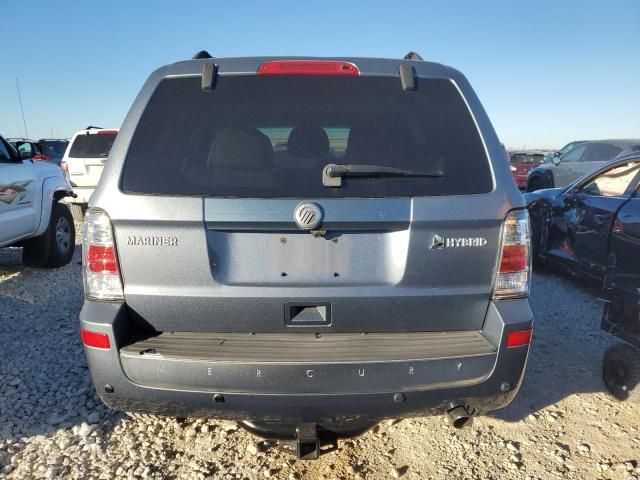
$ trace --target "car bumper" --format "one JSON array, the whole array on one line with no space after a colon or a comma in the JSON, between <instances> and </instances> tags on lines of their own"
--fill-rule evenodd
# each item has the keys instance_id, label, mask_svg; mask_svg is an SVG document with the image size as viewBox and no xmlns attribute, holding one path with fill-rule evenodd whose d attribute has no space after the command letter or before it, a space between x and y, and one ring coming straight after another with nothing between
<instances>
[{"instance_id":1,"label":"car bumper","mask_svg":"<svg viewBox=\"0 0 640 480\"><path fill-rule=\"evenodd\" d=\"M528 181L528 177L526 176L518 176L514 178L514 179L518 188L522 190L527 188Z\"/></svg>"},{"instance_id":2,"label":"car bumper","mask_svg":"<svg viewBox=\"0 0 640 480\"><path fill-rule=\"evenodd\" d=\"M235 420L292 423L310 422L333 424L345 421L377 421L384 419L440 414L451 405L467 404L480 414L506 406L515 396L521 384L529 350L529 345L507 349L504 345L507 332L531 328L533 317L527 299L491 303L483 330L477 333L495 348L478 355L445 355L388 361L360 361L356 359L333 362L328 358L324 361L287 362L215 361L199 358L189 360L152 355L139 361L126 345L131 336L129 315L125 304L86 301L80 314L81 328L109 336L111 349L99 349L85 346L86 358L98 393L107 405L118 410L182 417L214 417Z\"/></svg>"},{"instance_id":3,"label":"car bumper","mask_svg":"<svg viewBox=\"0 0 640 480\"><path fill-rule=\"evenodd\" d=\"M93 193L96 187L85 187L73 186L73 192L77 195L75 198L71 197L68 197L63 200L64 203L75 204L88 204Z\"/></svg>"}]
</instances>

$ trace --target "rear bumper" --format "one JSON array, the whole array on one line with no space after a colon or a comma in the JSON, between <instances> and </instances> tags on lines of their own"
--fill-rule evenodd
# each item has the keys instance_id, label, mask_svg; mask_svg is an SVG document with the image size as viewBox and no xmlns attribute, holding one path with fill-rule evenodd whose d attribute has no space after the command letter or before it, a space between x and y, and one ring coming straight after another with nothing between
<instances>
[{"instance_id":1,"label":"rear bumper","mask_svg":"<svg viewBox=\"0 0 640 480\"><path fill-rule=\"evenodd\" d=\"M528 181L528 177L527 175L521 176L523 175L514 175L514 179L516 184L518 188L522 190L527 188Z\"/></svg>"},{"instance_id":2,"label":"rear bumper","mask_svg":"<svg viewBox=\"0 0 640 480\"><path fill-rule=\"evenodd\" d=\"M309 422L331 424L439 414L451 404L467 404L482 413L506 406L515 396L522 380L529 347L503 348L506 333L532 327L533 317L527 299L504 301L490 304L483 330L479 332L451 332L459 341L456 347L444 332L439 342L434 342L431 333L397 334L402 348L394 350L373 342L361 357L352 355L359 347L356 342L336 357L317 349L304 360L281 361L276 358L233 358L233 349L224 350L231 358L202 355L210 349L212 339L200 335L201 353L193 355L182 353L176 346L171 352L161 344L131 343L127 307L123 304L86 301L80 315L82 328L109 335L111 347L108 351L85 346L85 353L97 391L108 406L120 410L183 417L213 417L240 420L290 423ZM415 354L423 339L425 343L424 355ZM407 334L412 338L412 348L407 347ZM380 336L391 339L394 334Z\"/></svg>"},{"instance_id":3,"label":"rear bumper","mask_svg":"<svg viewBox=\"0 0 640 480\"><path fill-rule=\"evenodd\" d=\"M66 197L63 203L78 204L88 204L93 193L96 187L85 187L73 186L73 192L78 196L74 198L72 197Z\"/></svg>"}]
</instances>

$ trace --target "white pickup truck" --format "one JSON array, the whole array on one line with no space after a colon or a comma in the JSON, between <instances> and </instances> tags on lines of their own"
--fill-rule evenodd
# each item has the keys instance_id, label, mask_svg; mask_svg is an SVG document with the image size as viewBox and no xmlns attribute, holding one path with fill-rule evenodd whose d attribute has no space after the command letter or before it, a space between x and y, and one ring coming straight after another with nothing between
<instances>
[{"instance_id":1,"label":"white pickup truck","mask_svg":"<svg viewBox=\"0 0 640 480\"><path fill-rule=\"evenodd\" d=\"M73 256L75 245L75 229L73 219L68 207L59 201L67 197L73 197L72 187L59 167L50 163L34 161L26 151L19 153L0 136L0 247L16 246L23 247L23 264L36 267L58 267L68 264Z\"/></svg>"}]
</instances>

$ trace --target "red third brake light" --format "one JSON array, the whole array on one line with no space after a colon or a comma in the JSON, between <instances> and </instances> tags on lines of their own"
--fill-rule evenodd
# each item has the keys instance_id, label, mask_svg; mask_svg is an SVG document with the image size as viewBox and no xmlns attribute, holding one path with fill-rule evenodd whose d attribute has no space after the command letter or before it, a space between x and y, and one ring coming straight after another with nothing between
<instances>
[{"instance_id":1,"label":"red third brake light","mask_svg":"<svg viewBox=\"0 0 640 480\"><path fill-rule=\"evenodd\" d=\"M349 62L335 61L322 61L310 60L298 61L294 60L292 61L274 61L266 62L260 65L257 72L258 75L313 75L336 76L359 76L360 72L358 68L355 64Z\"/></svg>"},{"instance_id":2,"label":"red third brake light","mask_svg":"<svg viewBox=\"0 0 640 480\"><path fill-rule=\"evenodd\" d=\"M530 343L532 336L532 329L528 329L524 330L511 332L507 334L506 345L507 348L511 348L526 345Z\"/></svg>"},{"instance_id":3,"label":"red third brake light","mask_svg":"<svg viewBox=\"0 0 640 480\"><path fill-rule=\"evenodd\" d=\"M46 155L40 154L35 154L37 155L33 156L33 160L42 161L49 161L50 159L50 157Z\"/></svg>"},{"instance_id":4,"label":"red third brake light","mask_svg":"<svg viewBox=\"0 0 640 480\"><path fill-rule=\"evenodd\" d=\"M89 245L88 249L87 258L88 268L90 272L103 273L110 273L114 274L118 273L118 269L117 264L114 247L112 246Z\"/></svg>"},{"instance_id":5,"label":"red third brake light","mask_svg":"<svg viewBox=\"0 0 640 480\"><path fill-rule=\"evenodd\" d=\"M89 331L87 330L81 329L81 338L84 345L91 347L105 349L110 349L110 341L108 335Z\"/></svg>"},{"instance_id":6,"label":"red third brake light","mask_svg":"<svg viewBox=\"0 0 640 480\"><path fill-rule=\"evenodd\" d=\"M96 133L99 134L118 134L118 130L100 130Z\"/></svg>"}]
</instances>

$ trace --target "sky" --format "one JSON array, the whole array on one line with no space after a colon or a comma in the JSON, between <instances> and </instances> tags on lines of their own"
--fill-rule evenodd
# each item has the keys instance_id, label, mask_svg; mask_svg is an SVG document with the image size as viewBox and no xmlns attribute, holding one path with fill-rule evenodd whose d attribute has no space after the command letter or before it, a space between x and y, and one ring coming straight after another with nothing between
<instances>
[{"instance_id":1,"label":"sky","mask_svg":"<svg viewBox=\"0 0 640 480\"><path fill-rule=\"evenodd\" d=\"M0 33L0 134L6 137L25 136L17 88L18 79L29 138L66 137L89 125L118 128L147 76L159 66L190 58L195 52L206 48L215 57L269 55L402 57L410 50L418 52L426 59L453 66L465 74L481 100L502 142L510 148L555 148L575 139L640 138L640 0L432 1L269 1L123 1L95 2L0 0L3 23Z\"/></svg>"}]
</instances>

